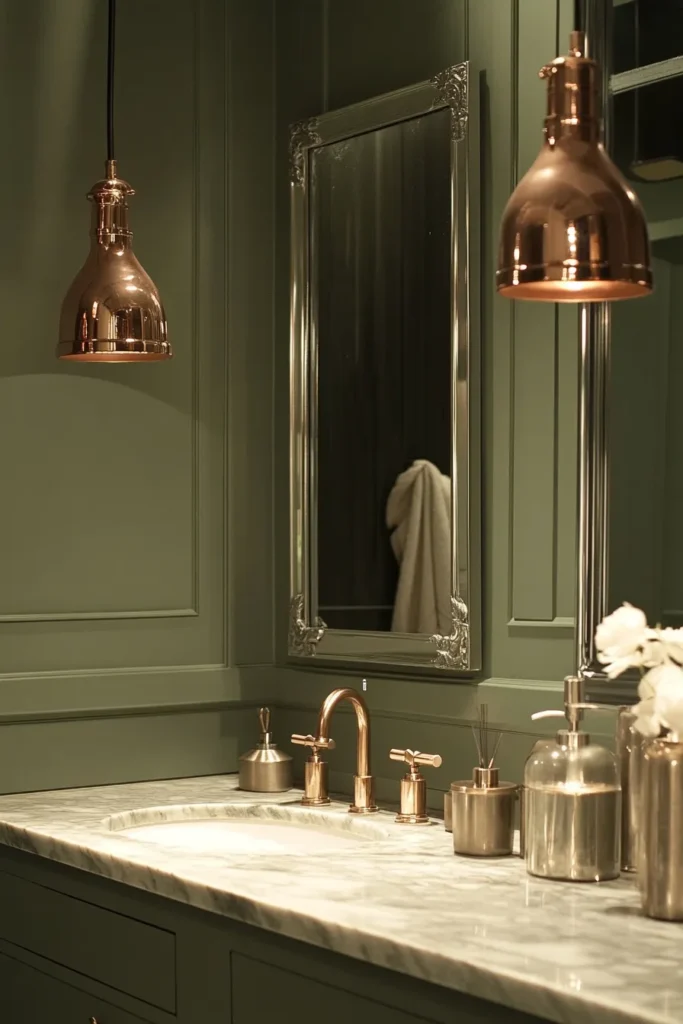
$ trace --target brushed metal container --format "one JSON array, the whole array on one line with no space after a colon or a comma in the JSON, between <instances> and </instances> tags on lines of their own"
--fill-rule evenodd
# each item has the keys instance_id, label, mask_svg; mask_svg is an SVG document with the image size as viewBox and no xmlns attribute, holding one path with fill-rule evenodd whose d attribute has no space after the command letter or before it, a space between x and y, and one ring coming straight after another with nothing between
<instances>
[{"instance_id":1,"label":"brushed metal container","mask_svg":"<svg viewBox=\"0 0 683 1024\"><path fill-rule=\"evenodd\" d=\"M518 795L519 799L519 856L523 859L525 858L526 846L525 802L526 800L525 791L525 787L522 783L519 787ZM537 752L546 749L552 745L553 741L546 738L535 741L527 758L527 762L532 759Z\"/></svg>"},{"instance_id":2,"label":"brushed metal container","mask_svg":"<svg viewBox=\"0 0 683 1024\"><path fill-rule=\"evenodd\" d=\"M451 786L453 847L456 854L468 856L493 857L506 856L512 854L514 827L514 809L519 787L513 783L498 781L498 768L475 768L473 779L455 782Z\"/></svg>"},{"instance_id":3,"label":"brushed metal container","mask_svg":"<svg viewBox=\"0 0 683 1024\"><path fill-rule=\"evenodd\" d=\"M620 872L620 790L616 787L605 785L583 786L572 793L563 785L527 788L525 806L527 836L525 854L527 869L530 874L540 877L577 882L594 882L617 878Z\"/></svg>"},{"instance_id":4,"label":"brushed metal container","mask_svg":"<svg viewBox=\"0 0 683 1024\"><path fill-rule=\"evenodd\" d=\"M259 721L261 733L259 744L252 750L239 757L239 788L246 791L268 793L284 792L292 787L292 757L278 749L277 745L273 742L270 730L270 710L264 707L259 710Z\"/></svg>"},{"instance_id":5,"label":"brushed metal container","mask_svg":"<svg viewBox=\"0 0 683 1024\"><path fill-rule=\"evenodd\" d=\"M632 873L636 872L639 858L638 849L641 833L641 781L643 752L645 737L635 729L636 717L630 707L623 707L619 710L616 726L616 752L619 763L622 792L621 833L621 871Z\"/></svg>"},{"instance_id":6,"label":"brushed metal container","mask_svg":"<svg viewBox=\"0 0 683 1024\"><path fill-rule=\"evenodd\" d=\"M647 916L661 920L674 921L683 920L683 743L674 740L656 739L645 743L642 766L641 841L639 849L639 886L643 909Z\"/></svg>"}]
</instances>

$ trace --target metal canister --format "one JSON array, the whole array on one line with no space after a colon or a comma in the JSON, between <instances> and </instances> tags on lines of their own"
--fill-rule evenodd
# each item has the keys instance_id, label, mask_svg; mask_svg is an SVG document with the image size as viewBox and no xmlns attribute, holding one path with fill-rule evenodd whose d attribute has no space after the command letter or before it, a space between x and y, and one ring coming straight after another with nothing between
<instances>
[{"instance_id":1,"label":"metal canister","mask_svg":"<svg viewBox=\"0 0 683 1024\"><path fill-rule=\"evenodd\" d=\"M660 920L677 921L683 920L683 743L665 738L645 742L642 761L641 842L639 848L639 886L643 908L646 915Z\"/></svg>"},{"instance_id":2,"label":"metal canister","mask_svg":"<svg viewBox=\"0 0 683 1024\"><path fill-rule=\"evenodd\" d=\"M259 710L260 742L254 749L240 756L239 761L239 789L255 792L273 793L286 791L292 787L292 757L279 749L273 740L270 730L270 710L264 707Z\"/></svg>"},{"instance_id":3,"label":"metal canister","mask_svg":"<svg viewBox=\"0 0 683 1024\"><path fill-rule=\"evenodd\" d=\"M519 786L519 855L523 860L525 857L526 843L525 804L525 788L523 784ZM550 739L546 738L535 741L527 758L527 762L540 750L547 749L554 741Z\"/></svg>"},{"instance_id":4,"label":"metal canister","mask_svg":"<svg viewBox=\"0 0 683 1024\"><path fill-rule=\"evenodd\" d=\"M514 809L518 788L517 784L498 781L498 768L475 768L473 780L456 782L451 785L452 803L452 827L454 852L461 855L490 857L510 855L512 851L514 828Z\"/></svg>"},{"instance_id":5,"label":"metal canister","mask_svg":"<svg viewBox=\"0 0 683 1024\"><path fill-rule=\"evenodd\" d=\"M640 809L641 803L640 791L644 738L635 728L636 717L630 707L623 707L619 709L616 726L616 752L619 762L622 792L621 843L621 869L625 872L636 872L638 863L638 847L641 831Z\"/></svg>"},{"instance_id":6,"label":"metal canister","mask_svg":"<svg viewBox=\"0 0 683 1024\"><path fill-rule=\"evenodd\" d=\"M453 801L451 788L444 795L444 826L446 831L450 833L452 832L452 809Z\"/></svg>"}]
</instances>

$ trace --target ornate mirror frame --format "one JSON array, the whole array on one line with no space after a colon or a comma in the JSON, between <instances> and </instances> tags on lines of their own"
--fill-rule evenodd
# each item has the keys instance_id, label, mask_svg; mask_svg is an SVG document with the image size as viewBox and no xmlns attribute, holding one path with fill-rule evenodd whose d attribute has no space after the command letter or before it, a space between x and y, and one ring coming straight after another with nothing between
<instances>
[{"instance_id":1,"label":"ornate mirror frame","mask_svg":"<svg viewBox=\"0 0 683 1024\"><path fill-rule=\"evenodd\" d=\"M290 126L291 228L290 419L290 612L288 654L300 663L375 667L391 671L472 674L481 666L481 622L479 358L470 338L479 313L478 274L470 260L471 228L478 230L477 199L470 194L470 181L478 181L478 136L467 62L443 70L431 80ZM452 431L451 484L452 584L451 593L452 627L449 635L405 634L328 629L316 613L316 451L317 419L316 382L317 338L311 282L310 221L310 156L317 147L419 117L440 109L450 109L451 143L451 415Z\"/></svg>"}]
</instances>

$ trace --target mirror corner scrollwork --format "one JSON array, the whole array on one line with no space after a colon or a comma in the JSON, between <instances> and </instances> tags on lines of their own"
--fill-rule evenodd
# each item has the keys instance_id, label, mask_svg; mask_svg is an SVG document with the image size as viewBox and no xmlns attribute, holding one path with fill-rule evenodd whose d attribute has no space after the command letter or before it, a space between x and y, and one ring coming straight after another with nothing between
<instances>
[{"instance_id":1,"label":"mirror corner scrollwork","mask_svg":"<svg viewBox=\"0 0 683 1024\"><path fill-rule=\"evenodd\" d=\"M470 656L470 633L469 614L466 604L458 595L451 596L451 633L447 635L435 634L430 637L430 642L436 646L436 654L431 663L440 668L454 670L468 669Z\"/></svg>"},{"instance_id":2,"label":"mirror corner scrollwork","mask_svg":"<svg viewBox=\"0 0 683 1024\"><path fill-rule=\"evenodd\" d=\"M315 655L317 645L322 638L327 627L325 623L320 617L316 617L312 625L307 624L304 615L304 597L301 593L291 597L288 642L289 655L310 657Z\"/></svg>"},{"instance_id":3,"label":"mirror corner scrollwork","mask_svg":"<svg viewBox=\"0 0 683 1024\"><path fill-rule=\"evenodd\" d=\"M318 131L319 123L318 116L293 123L290 128L290 180L294 186L303 187L305 180L304 166L306 150L310 147L321 143L322 139Z\"/></svg>"},{"instance_id":4,"label":"mirror corner scrollwork","mask_svg":"<svg viewBox=\"0 0 683 1024\"><path fill-rule=\"evenodd\" d=\"M440 72L431 79L431 83L438 94L434 104L442 104L450 107L451 115L451 140L458 143L464 139L468 120L468 64L464 62L450 67Z\"/></svg>"}]
</instances>

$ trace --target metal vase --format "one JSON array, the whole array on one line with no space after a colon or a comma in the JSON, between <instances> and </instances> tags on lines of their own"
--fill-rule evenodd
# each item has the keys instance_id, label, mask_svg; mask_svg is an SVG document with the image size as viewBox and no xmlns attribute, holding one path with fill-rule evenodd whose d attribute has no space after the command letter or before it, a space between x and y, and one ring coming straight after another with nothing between
<instances>
[{"instance_id":1,"label":"metal vase","mask_svg":"<svg viewBox=\"0 0 683 1024\"><path fill-rule=\"evenodd\" d=\"M639 838L641 833L641 824L640 819L642 762L645 737L635 729L636 717L630 707L622 707L619 711L616 726L616 752L619 763L622 791L621 850L621 869L625 872L632 873L637 871Z\"/></svg>"},{"instance_id":2,"label":"metal vase","mask_svg":"<svg viewBox=\"0 0 683 1024\"><path fill-rule=\"evenodd\" d=\"M683 920L683 743L673 739L656 739L645 743L642 765L641 812L641 841L638 852L639 885L643 909L647 916L661 920L678 921Z\"/></svg>"}]
</instances>

